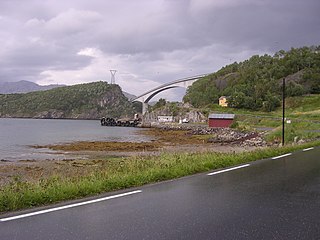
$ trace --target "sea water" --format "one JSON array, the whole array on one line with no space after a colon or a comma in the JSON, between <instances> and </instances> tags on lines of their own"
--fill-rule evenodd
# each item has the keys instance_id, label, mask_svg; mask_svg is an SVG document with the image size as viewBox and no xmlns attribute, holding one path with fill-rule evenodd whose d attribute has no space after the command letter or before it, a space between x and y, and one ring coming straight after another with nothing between
<instances>
[{"instance_id":1,"label":"sea water","mask_svg":"<svg viewBox=\"0 0 320 240\"><path fill-rule=\"evenodd\" d=\"M145 129L125 127L111 127L101 126L99 120L72 120L50 119L22 119L0 118L0 160L4 161L7 160L11 161L24 160L55 159L65 159L64 155L48 149L36 149L30 146L37 145L48 145L69 143L79 141L105 141L128 142L137 142L150 141L149 137L139 133L140 131L144 131Z\"/></svg>"}]
</instances>

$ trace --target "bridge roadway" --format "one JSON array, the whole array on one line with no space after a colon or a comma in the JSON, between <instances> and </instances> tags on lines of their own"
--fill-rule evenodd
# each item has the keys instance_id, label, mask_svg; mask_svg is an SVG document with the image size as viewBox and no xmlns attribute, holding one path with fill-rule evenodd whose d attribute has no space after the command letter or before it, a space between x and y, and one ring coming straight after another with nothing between
<instances>
[{"instance_id":1,"label":"bridge roadway","mask_svg":"<svg viewBox=\"0 0 320 240\"><path fill-rule=\"evenodd\" d=\"M53 240L112 239L253 239L320 239L320 148L310 148L305 150L252 163L234 168L191 176L172 181L154 184L143 187L105 195L104 198L90 199L76 203L79 205L62 204L60 209L36 209L25 212L19 212L0 216L0 239L4 240L49 239ZM29 215L20 215L24 213Z\"/></svg>"}]
</instances>

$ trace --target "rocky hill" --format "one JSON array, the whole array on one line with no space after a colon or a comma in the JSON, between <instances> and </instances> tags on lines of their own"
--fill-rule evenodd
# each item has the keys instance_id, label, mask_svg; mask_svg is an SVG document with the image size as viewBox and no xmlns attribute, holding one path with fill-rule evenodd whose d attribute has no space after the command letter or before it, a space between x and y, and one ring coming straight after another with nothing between
<instances>
[{"instance_id":1,"label":"rocky hill","mask_svg":"<svg viewBox=\"0 0 320 240\"><path fill-rule=\"evenodd\" d=\"M112 85L105 82L93 82L95 83L81 84L72 86L68 86L56 88L50 90L33 92L22 94L0 94L0 117L46 118L62 118L85 119L97 119L106 116L117 118L126 116L131 117L135 112L133 104L124 96L119 86L112 84Z\"/></svg>"},{"instance_id":2,"label":"rocky hill","mask_svg":"<svg viewBox=\"0 0 320 240\"><path fill-rule=\"evenodd\" d=\"M228 102L230 107L254 110L272 111L280 105L282 90L282 79L285 78L287 83L286 88L286 96L300 96L304 94L320 94L320 46L311 46L313 47L293 48L288 51L281 50L272 56L266 54L262 56L253 56L249 59L239 63L236 62L230 65L224 67L218 71L194 83L187 91L184 101L189 103L196 107L203 107L218 102L219 97L224 95L229 97Z\"/></svg>"},{"instance_id":3,"label":"rocky hill","mask_svg":"<svg viewBox=\"0 0 320 240\"><path fill-rule=\"evenodd\" d=\"M53 89L59 87L63 87L67 85L56 84L46 85L40 85L30 81L22 80L20 81L14 82L6 82L0 83L0 94L4 94L21 93L25 93L37 91L43 91ZM124 96L128 98L129 100L135 98L136 96L132 94L123 91Z\"/></svg>"}]
</instances>

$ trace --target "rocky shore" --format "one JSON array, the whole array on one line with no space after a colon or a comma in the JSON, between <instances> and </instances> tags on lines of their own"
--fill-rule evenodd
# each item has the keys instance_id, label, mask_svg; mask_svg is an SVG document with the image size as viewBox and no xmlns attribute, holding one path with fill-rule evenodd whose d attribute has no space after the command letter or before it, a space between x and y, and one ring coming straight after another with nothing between
<instances>
[{"instance_id":1,"label":"rocky shore","mask_svg":"<svg viewBox=\"0 0 320 240\"><path fill-rule=\"evenodd\" d=\"M213 128L202 125L180 124L153 124L152 127L155 128L167 131L172 130L176 130L187 131L186 136L197 135L206 135L211 136L207 140L208 143L214 143L222 145L236 145L246 147L244 146L257 147L263 147L268 146L267 142L263 139L265 132L246 131L241 131L229 128Z\"/></svg>"}]
</instances>

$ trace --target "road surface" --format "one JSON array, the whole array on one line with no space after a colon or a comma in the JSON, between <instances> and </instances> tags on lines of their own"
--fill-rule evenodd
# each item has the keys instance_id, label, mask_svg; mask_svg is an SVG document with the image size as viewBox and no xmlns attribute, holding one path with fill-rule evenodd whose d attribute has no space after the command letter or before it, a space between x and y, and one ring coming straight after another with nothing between
<instances>
[{"instance_id":1,"label":"road surface","mask_svg":"<svg viewBox=\"0 0 320 240\"><path fill-rule=\"evenodd\" d=\"M310 149L266 160L262 160L235 168L230 168L225 171L214 171L134 189L109 194L102 196L47 208L8 214L0 216L0 240L29 239L36 240L55 239L59 240L100 239L268 239L320 239L320 148Z\"/></svg>"}]
</instances>

